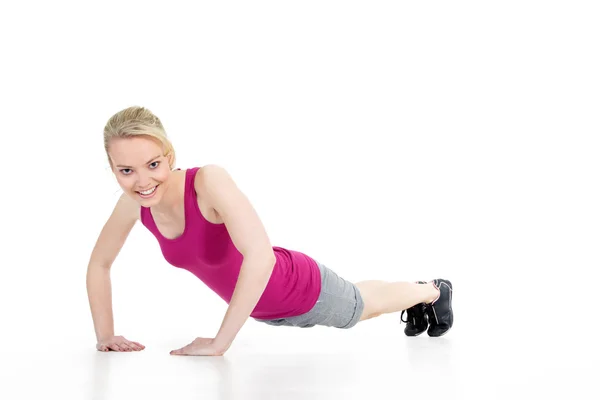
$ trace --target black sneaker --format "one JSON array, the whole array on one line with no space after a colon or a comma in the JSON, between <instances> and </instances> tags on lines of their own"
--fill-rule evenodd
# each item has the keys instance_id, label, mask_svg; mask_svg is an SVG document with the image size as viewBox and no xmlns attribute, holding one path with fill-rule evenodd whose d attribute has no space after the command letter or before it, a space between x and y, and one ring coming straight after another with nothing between
<instances>
[{"instance_id":1,"label":"black sneaker","mask_svg":"<svg viewBox=\"0 0 600 400\"><path fill-rule=\"evenodd\" d=\"M426 310L426 303L420 303L407 309L402 311L400 318L402 322L406 323L406 328L405 326L404 333L408 336L417 336L421 334L427 330L428 326L428 316ZM404 320L403 318L405 311L407 314L407 320ZM425 284L427 283L423 281L419 281L415 283Z\"/></svg>"},{"instance_id":2,"label":"black sneaker","mask_svg":"<svg viewBox=\"0 0 600 400\"><path fill-rule=\"evenodd\" d=\"M431 304L426 304L426 309L429 321L428 335L432 337L438 337L444 335L452 327L453 323L452 296L453 291L451 282L449 280L439 279L435 279L433 282L434 286L440 291L440 297Z\"/></svg>"}]
</instances>

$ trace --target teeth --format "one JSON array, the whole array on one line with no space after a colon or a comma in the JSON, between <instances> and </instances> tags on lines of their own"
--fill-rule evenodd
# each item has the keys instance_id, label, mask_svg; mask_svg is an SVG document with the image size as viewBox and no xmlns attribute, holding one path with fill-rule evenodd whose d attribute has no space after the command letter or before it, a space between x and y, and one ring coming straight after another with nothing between
<instances>
[{"instance_id":1,"label":"teeth","mask_svg":"<svg viewBox=\"0 0 600 400\"><path fill-rule=\"evenodd\" d=\"M151 189L146 191L141 191L138 193L144 194L142 195L147 195L152 193L156 188L156 186Z\"/></svg>"}]
</instances>

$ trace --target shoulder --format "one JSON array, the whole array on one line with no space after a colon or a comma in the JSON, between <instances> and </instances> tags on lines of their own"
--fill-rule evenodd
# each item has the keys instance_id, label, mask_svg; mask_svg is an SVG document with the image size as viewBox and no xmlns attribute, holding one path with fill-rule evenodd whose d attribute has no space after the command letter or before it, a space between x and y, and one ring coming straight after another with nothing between
<instances>
[{"instance_id":1,"label":"shoulder","mask_svg":"<svg viewBox=\"0 0 600 400\"><path fill-rule=\"evenodd\" d=\"M230 198L236 196L239 192L238 188L228 171L224 167L214 164L208 164L198 169L194 179L194 185L196 192L204 201L207 204L213 208L218 208L218 205L226 198Z\"/></svg>"},{"instance_id":2,"label":"shoulder","mask_svg":"<svg viewBox=\"0 0 600 400\"><path fill-rule=\"evenodd\" d=\"M194 180L194 186L197 191L202 193L213 192L223 185L227 185L233 183L232 177L224 167L216 164L208 164L201 167L197 170Z\"/></svg>"},{"instance_id":3,"label":"shoulder","mask_svg":"<svg viewBox=\"0 0 600 400\"><path fill-rule=\"evenodd\" d=\"M116 202L113 208L110 219L112 220L113 218L121 222L130 223L134 223L142 217L140 216L141 210L141 205L125 193L122 193Z\"/></svg>"},{"instance_id":4,"label":"shoulder","mask_svg":"<svg viewBox=\"0 0 600 400\"><path fill-rule=\"evenodd\" d=\"M140 215L141 209L142 208L140 204L125 193L122 193L116 203L115 208L119 213L124 214L134 219L138 219Z\"/></svg>"}]
</instances>

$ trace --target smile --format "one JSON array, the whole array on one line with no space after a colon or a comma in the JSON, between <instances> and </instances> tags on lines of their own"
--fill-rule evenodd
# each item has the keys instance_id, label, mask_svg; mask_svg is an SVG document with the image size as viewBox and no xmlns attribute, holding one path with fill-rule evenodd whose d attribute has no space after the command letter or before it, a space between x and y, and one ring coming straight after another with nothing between
<instances>
[{"instance_id":1,"label":"smile","mask_svg":"<svg viewBox=\"0 0 600 400\"><path fill-rule=\"evenodd\" d=\"M154 194L158 185L156 185L156 186L148 190L144 191L136 191L140 196L145 198L150 197Z\"/></svg>"}]
</instances>

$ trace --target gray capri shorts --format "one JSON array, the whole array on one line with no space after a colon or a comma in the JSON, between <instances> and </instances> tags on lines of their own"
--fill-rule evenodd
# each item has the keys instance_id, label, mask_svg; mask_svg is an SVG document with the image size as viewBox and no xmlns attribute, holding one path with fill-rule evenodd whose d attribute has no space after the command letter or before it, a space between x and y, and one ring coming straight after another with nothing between
<instances>
[{"instance_id":1,"label":"gray capri shorts","mask_svg":"<svg viewBox=\"0 0 600 400\"><path fill-rule=\"evenodd\" d=\"M352 283L338 276L335 272L323 265L317 262L321 273L321 290L317 301L313 308L306 313L296 316L277 319L255 319L256 321L263 322L269 325L278 326L287 326L305 328L313 327L317 325L344 329L348 329L354 326L360 321L364 308L364 301L357 287Z\"/></svg>"}]
</instances>

